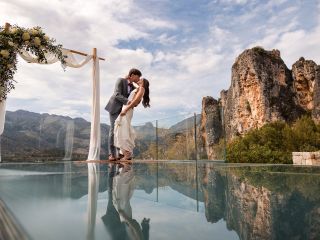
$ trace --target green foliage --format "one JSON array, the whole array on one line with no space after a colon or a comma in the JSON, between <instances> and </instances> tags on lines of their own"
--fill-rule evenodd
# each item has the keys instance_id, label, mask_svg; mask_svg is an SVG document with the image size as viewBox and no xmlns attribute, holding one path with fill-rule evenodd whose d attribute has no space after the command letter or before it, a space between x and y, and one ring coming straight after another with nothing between
<instances>
[{"instance_id":1,"label":"green foliage","mask_svg":"<svg viewBox=\"0 0 320 240\"><path fill-rule=\"evenodd\" d=\"M155 142L149 144L147 149L138 153L140 155L134 155L139 158L144 159L155 159L158 155L158 159L165 160L192 160L196 159L195 145L194 140L194 129L188 129L181 131L172 133L165 131L159 135L159 141L157 147ZM197 154L203 158L207 158L203 154L201 143L201 137L198 133L197 140L198 145L197 148Z\"/></svg>"},{"instance_id":2,"label":"green foliage","mask_svg":"<svg viewBox=\"0 0 320 240\"><path fill-rule=\"evenodd\" d=\"M266 53L266 51L263 47L259 46L255 46L257 47L253 47L252 50L258 53Z\"/></svg>"},{"instance_id":3,"label":"green foliage","mask_svg":"<svg viewBox=\"0 0 320 240\"><path fill-rule=\"evenodd\" d=\"M47 61L45 54L50 53L54 54L61 62L64 68L65 64L65 57L62 53L62 45L54 45L55 41L54 39L47 37L40 27L36 27L31 29L22 28L17 26L14 26L8 29L0 27L0 102L6 99L7 95L14 87L14 75L17 69L16 67L17 63L17 54L23 50L25 50L29 52L38 58L38 63L42 62L46 63Z\"/></svg>"},{"instance_id":4,"label":"green foliage","mask_svg":"<svg viewBox=\"0 0 320 240\"><path fill-rule=\"evenodd\" d=\"M295 123L290 126L286 123L282 122L277 122L266 124L262 128L253 130L244 136L243 137L239 137L228 144L227 149L227 158L228 162L251 163L286 163L284 164L292 163L292 152L312 151L316 151L320 150L320 125L315 123L309 116L304 116L296 121Z\"/></svg>"}]
</instances>

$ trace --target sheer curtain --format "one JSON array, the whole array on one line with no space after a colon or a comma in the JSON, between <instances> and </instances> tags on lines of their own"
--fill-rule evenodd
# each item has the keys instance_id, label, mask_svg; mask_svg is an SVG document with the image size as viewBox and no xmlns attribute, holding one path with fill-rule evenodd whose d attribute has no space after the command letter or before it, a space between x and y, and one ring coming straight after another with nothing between
<instances>
[{"instance_id":1,"label":"sheer curtain","mask_svg":"<svg viewBox=\"0 0 320 240\"><path fill-rule=\"evenodd\" d=\"M0 101L0 134L1 136L4 130L5 114L6 110L5 112L6 106L6 102L4 99L1 103Z\"/></svg>"}]
</instances>

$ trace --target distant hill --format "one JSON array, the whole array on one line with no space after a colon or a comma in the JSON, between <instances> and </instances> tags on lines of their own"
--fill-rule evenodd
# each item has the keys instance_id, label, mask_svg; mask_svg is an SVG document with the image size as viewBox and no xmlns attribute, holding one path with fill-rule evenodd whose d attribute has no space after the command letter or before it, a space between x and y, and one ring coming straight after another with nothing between
<instances>
[{"instance_id":1,"label":"distant hill","mask_svg":"<svg viewBox=\"0 0 320 240\"><path fill-rule=\"evenodd\" d=\"M4 132L1 139L2 151L2 160L14 161L33 160L57 160L65 158L68 154L68 150L71 150L71 148L67 146L72 146L72 157L73 160L86 159L89 147L90 131L90 123L84 119L80 118L71 118L66 116L52 115L46 113L42 114L30 112L23 110L19 110L14 112L8 111L6 113L6 119ZM105 124L101 124L101 146L106 146L106 137L109 130L109 126ZM101 147L101 156L107 156L106 147Z\"/></svg>"},{"instance_id":2,"label":"distant hill","mask_svg":"<svg viewBox=\"0 0 320 240\"><path fill-rule=\"evenodd\" d=\"M182 132L187 130L191 130L194 129L194 116L193 116L191 117L190 117L181 121L174 125L169 128L170 132L173 133L178 132ZM196 124L198 127L201 123L201 114L197 114L199 115L196 115Z\"/></svg>"},{"instance_id":3,"label":"distant hill","mask_svg":"<svg viewBox=\"0 0 320 240\"><path fill-rule=\"evenodd\" d=\"M89 146L90 132L90 123L82 118L74 118L46 113L42 114L21 110L16 111L7 111L6 116L5 129L1 141L1 149L2 161L28 161L67 160L82 160L87 158ZM137 136L134 154L137 158L142 157L143 153L150 151L150 146L154 146L156 142L156 127L150 121L141 126L134 126ZM158 141L159 145L169 147L176 141L177 134L185 134L187 130L193 132L194 124L194 118L190 117L173 125L169 128L158 128ZM108 154L107 149L109 125L101 123L101 159L105 159ZM197 115L197 126L199 127L201 115ZM156 157L154 152L151 156L148 152L147 156Z\"/></svg>"}]
</instances>

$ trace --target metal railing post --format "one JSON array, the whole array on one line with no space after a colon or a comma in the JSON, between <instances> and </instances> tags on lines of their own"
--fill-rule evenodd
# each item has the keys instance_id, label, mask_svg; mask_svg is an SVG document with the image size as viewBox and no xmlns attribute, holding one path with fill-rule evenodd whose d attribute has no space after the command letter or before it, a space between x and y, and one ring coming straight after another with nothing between
<instances>
[{"instance_id":1,"label":"metal railing post","mask_svg":"<svg viewBox=\"0 0 320 240\"><path fill-rule=\"evenodd\" d=\"M157 177L156 175L157 182L156 180L157 185L156 200L156 202L159 202L159 162L158 161L156 162L157 166Z\"/></svg>"},{"instance_id":2,"label":"metal railing post","mask_svg":"<svg viewBox=\"0 0 320 240\"><path fill-rule=\"evenodd\" d=\"M195 152L195 156L196 160L198 160L198 156L197 141L197 132L196 113L194 113L194 136Z\"/></svg>"},{"instance_id":3,"label":"metal railing post","mask_svg":"<svg viewBox=\"0 0 320 240\"><path fill-rule=\"evenodd\" d=\"M156 160L159 160L158 151L158 143L159 145L158 138L158 120L156 120Z\"/></svg>"}]
</instances>

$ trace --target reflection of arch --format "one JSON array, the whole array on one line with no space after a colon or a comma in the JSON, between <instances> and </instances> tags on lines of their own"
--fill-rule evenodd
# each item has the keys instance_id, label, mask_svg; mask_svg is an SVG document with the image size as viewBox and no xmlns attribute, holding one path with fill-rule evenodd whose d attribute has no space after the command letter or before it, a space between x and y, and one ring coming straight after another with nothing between
<instances>
[{"instance_id":1,"label":"reflection of arch","mask_svg":"<svg viewBox=\"0 0 320 240\"><path fill-rule=\"evenodd\" d=\"M91 122L91 129L89 151L88 156L88 160L96 160L100 159L100 100L99 65L99 60L106 60L97 56L97 50L95 47L93 50L93 54L91 55L72 50L66 49L59 50L60 57L65 59L63 60L59 59L59 54L58 56L56 52L52 53L46 48L47 52L43 52L46 61L39 62L39 58L31 54L26 50L21 48L19 51L19 55L26 61L30 63L47 64L51 64L55 63L59 61L65 61L65 66L75 68L79 68L83 66L87 63L92 59L93 61L93 95L92 99ZM0 103L0 136L3 132L5 117L5 111L6 101L2 100ZM73 54L81 55L86 57L82 62L78 63ZM6 33L11 31L9 22L6 25L3 31ZM30 41L31 41L29 33L25 33L29 36ZM39 47L39 51L43 50ZM9 51L6 51L8 54L9 56Z\"/></svg>"},{"instance_id":2,"label":"reflection of arch","mask_svg":"<svg viewBox=\"0 0 320 240\"><path fill-rule=\"evenodd\" d=\"M62 179L62 190L63 196L67 196L69 197L71 196L72 176L71 172L72 170L72 163L71 161L67 161L63 163L64 168L63 172L64 172Z\"/></svg>"},{"instance_id":3,"label":"reflection of arch","mask_svg":"<svg viewBox=\"0 0 320 240\"><path fill-rule=\"evenodd\" d=\"M100 168L99 164L95 163L88 163L88 215L88 224L87 235L87 239L94 239L94 232L96 220L97 203L99 186Z\"/></svg>"}]
</instances>

